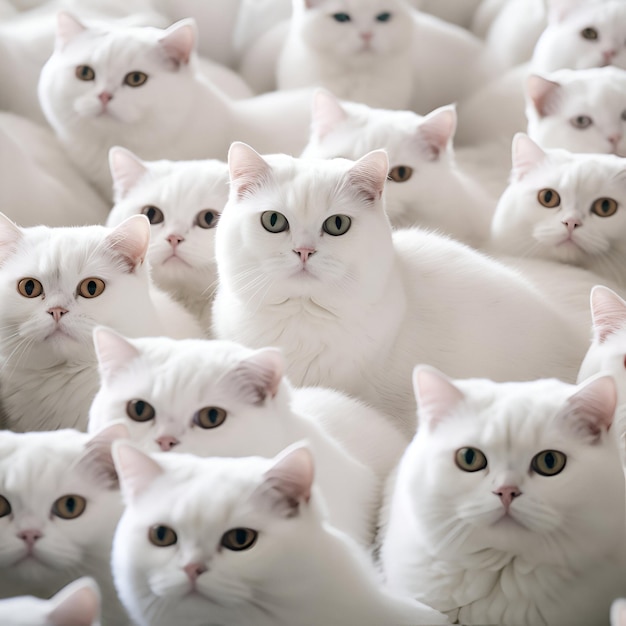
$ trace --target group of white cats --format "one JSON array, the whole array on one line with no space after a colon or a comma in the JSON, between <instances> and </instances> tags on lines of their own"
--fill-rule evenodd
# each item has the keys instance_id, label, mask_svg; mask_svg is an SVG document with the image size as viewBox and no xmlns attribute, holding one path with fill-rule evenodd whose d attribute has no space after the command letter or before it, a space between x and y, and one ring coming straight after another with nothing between
<instances>
[{"instance_id":1,"label":"group of white cats","mask_svg":"<svg viewBox=\"0 0 626 626\"><path fill-rule=\"evenodd\" d=\"M585 626L626 625L626 545L626 0L1 0L0 7L0 395L0 623L13 626L368 626L435 624Z\"/></svg>"}]
</instances>

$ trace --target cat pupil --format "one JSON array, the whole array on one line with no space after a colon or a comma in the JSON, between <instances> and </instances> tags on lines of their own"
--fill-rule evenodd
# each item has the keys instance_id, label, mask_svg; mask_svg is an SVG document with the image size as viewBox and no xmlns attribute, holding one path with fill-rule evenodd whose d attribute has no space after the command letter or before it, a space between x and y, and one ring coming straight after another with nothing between
<instances>
[{"instance_id":1,"label":"cat pupil","mask_svg":"<svg viewBox=\"0 0 626 626\"><path fill-rule=\"evenodd\" d=\"M270 218L270 222L271 226L275 226L276 223L278 219L277 213L272 213L272 214Z\"/></svg>"},{"instance_id":2,"label":"cat pupil","mask_svg":"<svg viewBox=\"0 0 626 626\"><path fill-rule=\"evenodd\" d=\"M545 457L545 462L546 466L550 469L553 469L556 463L555 457L552 453L548 453Z\"/></svg>"},{"instance_id":3,"label":"cat pupil","mask_svg":"<svg viewBox=\"0 0 626 626\"><path fill-rule=\"evenodd\" d=\"M243 529L237 529L236 533L235 534L236 538L236 542L241 545L245 543L247 536L247 531Z\"/></svg>"},{"instance_id":4,"label":"cat pupil","mask_svg":"<svg viewBox=\"0 0 626 626\"><path fill-rule=\"evenodd\" d=\"M135 406L135 410L137 414L137 415L141 416L143 414L145 407L145 403L141 400L136 402Z\"/></svg>"},{"instance_id":5,"label":"cat pupil","mask_svg":"<svg viewBox=\"0 0 626 626\"><path fill-rule=\"evenodd\" d=\"M465 460L468 465L472 465L474 460L475 460L475 452L471 449L467 449L465 453Z\"/></svg>"},{"instance_id":6,"label":"cat pupil","mask_svg":"<svg viewBox=\"0 0 626 626\"><path fill-rule=\"evenodd\" d=\"M87 284L87 289L90 294L93 295L95 294L97 287L95 281L89 281L88 286Z\"/></svg>"},{"instance_id":7,"label":"cat pupil","mask_svg":"<svg viewBox=\"0 0 626 626\"><path fill-rule=\"evenodd\" d=\"M551 202L553 198L553 194L552 191L549 190L545 192L544 197L544 198L547 204Z\"/></svg>"},{"instance_id":8,"label":"cat pupil","mask_svg":"<svg viewBox=\"0 0 626 626\"><path fill-rule=\"evenodd\" d=\"M212 424L213 423L217 422L219 416L217 410L213 407L209 412L209 413L208 417Z\"/></svg>"},{"instance_id":9,"label":"cat pupil","mask_svg":"<svg viewBox=\"0 0 626 626\"><path fill-rule=\"evenodd\" d=\"M32 280L28 280L30 281L27 281L24 288L28 295L31 295L34 289L34 283Z\"/></svg>"},{"instance_id":10,"label":"cat pupil","mask_svg":"<svg viewBox=\"0 0 626 626\"><path fill-rule=\"evenodd\" d=\"M157 537L159 541L163 541L165 539L166 533L166 528L163 526L159 526L156 531Z\"/></svg>"}]
</instances>

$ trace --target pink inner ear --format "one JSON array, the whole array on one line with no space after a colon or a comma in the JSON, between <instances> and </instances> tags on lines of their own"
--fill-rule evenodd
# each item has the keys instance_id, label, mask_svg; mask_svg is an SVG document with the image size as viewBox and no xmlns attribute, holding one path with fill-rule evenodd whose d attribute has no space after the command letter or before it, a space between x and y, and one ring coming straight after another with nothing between
<instances>
[{"instance_id":1,"label":"pink inner ear","mask_svg":"<svg viewBox=\"0 0 626 626\"><path fill-rule=\"evenodd\" d=\"M68 12L60 11L57 15L57 31L56 29L57 46L64 47L69 41L87 29L81 22Z\"/></svg>"},{"instance_id":2,"label":"pink inner ear","mask_svg":"<svg viewBox=\"0 0 626 626\"><path fill-rule=\"evenodd\" d=\"M527 93L533 104L538 114L543 118L553 112L554 108L555 100L560 89L560 84L546 79L538 75L530 75L527 80L526 88Z\"/></svg>"},{"instance_id":3,"label":"pink inner ear","mask_svg":"<svg viewBox=\"0 0 626 626\"><path fill-rule=\"evenodd\" d=\"M148 455L124 440L118 440L113 443L112 454L117 474L119 478L123 493L132 501L139 495L157 478L163 473L162 467Z\"/></svg>"},{"instance_id":4,"label":"pink inner ear","mask_svg":"<svg viewBox=\"0 0 626 626\"><path fill-rule=\"evenodd\" d=\"M308 447L296 443L279 455L275 464L265 473L264 478L272 483L274 487L286 497L298 501L309 502L314 476L314 464L312 455Z\"/></svg>"},{"instance_id":5,"label":"pink inner ear","mask_svg":"<svg viewBox=\"0 0 626 626\"><path fill-rule=\"evenodd\" d=\"M591 437L596 441L604 431L608 431L612 425L617 404L617 390L615 381L612 376L601 376L592 379L588 382L583 383L579 390L569 398L561 416L573 427L575 431Z\"/></svg>"},{"instance_id":6,"label":"pink inner ear","mask_svg":"<svg viewBox=\"0 0 626 626\"><path fill-rule=\"evenodd\" d=\"M452 106L446 106L438 109L428 114L422 121L417 130L417 135L420 143L424 145L429 153L432 160L438 159L442 152L446 151L455 133L457 120L456 109Z\"/></svg>"},{"instance_id":7,"label":"pink inner ear","mask_svg":"<svg viewBox=\"0 0 626 626\"><path fill-rule=\"evenodd\" d=\"M134 215L123 222L114 229L106 238L106 242L111 250L122 258L128 266L129 273L132 273L145 259L150 241L150 224L147 218L143 215Z\"/></svg>"},{"instance_id":8,"label":"pink inner ear","mask_svg":"<svg viewBox=\"0 0 626 626\"><path fill-rule=\"evenodd\" d=\"M23 235L21 229L12 221L2 213L0 213L0 265L3 263L12 255Z\"/></svg>"},{"instance_id":9,"label":"pink inner ear","mask_svg":"<svg viewBox=\"0 0 626 626\"><path fill-rule=\"evenodd\" d=\"M367 202L375 202L381 199L389 169L389 164L387 154L382 150L376 150L367 154L356 162L354 166L348 171L346 177L348 184L355 188Z\"/></svg>"},{"instance_id":10,"label":"pink inner ear","mask_svg":"<svg viewBox=\"0 0 626 626\"><path fill-rule=\"evenodd\" d=\"M165 36L160 39L159 43L166 51L172 60L179 64L188 64L195 47L196 34L195 31L195 22L191 19L185 19L173 25L166 30Z\"/></svg>"},{"instance_id":11,"label":"pink inner ear","mask_svg":"<svg viewBox=\"0 0 626 626\"><path fill-rule=\"evenodd\" d=\"M513 173L517 181L521 179L529 172L546 159L547 155L539 146L524 133L518 133L513 137L512 152Z\"/></svg>"},{"instance_id":12,"label":"pink inner ear","mask_svg":"<svg viewBox=\"0 0 626 626\"><path fill-rule=\"evenodd\" d=\"M237 197L241 198L248 193L252 189L262 184L266 181L271 171L269 164L252 148L246 144L241 142L234 142L230 147L228 154L228 163L232 188L236 190Z\"/></svg>"},{"instance_id":13,"label":"pink inner ear","mask_svg":"<svg viewBox=\"0 0 626 626\"><path fill-rule=\"evenodd\" d=\"M626 303L623 299L610 289L606 287L598 285L593 288L591 292L591 308L595 338L598 343L603 343L607 337L625 327L626 327Z\"/></svg>"},{"instance_id":14,"label":"pink inner ear","mask_svg":"<svg viewBox=\"0 0 626 626\"><path fill-rule=\"evenodd\" d=\"M463 393L443 374L434 368L427 366L416 366L413 375L413 382L418 408L418 421L427 423L432 430L453 411L464 399Z\"/></svg>"},{"instance_id":15,"label":"pink inner ear","mask_svg":"<svg viewBox=\"0 0 626 626\"><path fill-rule=\"evenodd\" d=\"M340 123L348 118L347 114L336 97L332 94L324 90L320 89L314 94L313 105L313 124L315 133L319 139L322 139Z\"/></svg>"},{"instance_id":16,"label":"pink inner ear","mask_svg":"<svg viewBox=\"0 0 626 626\"><path fill-rule=\"evenodd\" d=\"M143 176L147 173L148 169L140 159L130 151L124 148L116 146L109 151L109 162L111 174L113 179L116 201L122 199L137 183Z\"/></svg>"},{"instance_id":17,"label":"pink inner ear","mask_svg":"<svg viewBox=\"0 0 626 626\"><path fill-rule=\"evenodd\" d=\"M114 331L104 327L98 327L92 332L101 374L105 380L108 380L120 371L126 368L128 364L140 356L140 353L131 342L121 335Z\"/></svg>"},{"instance_id":18,"label":"pink inner ear","mask_svg":"<svg viewBox=\"0 0 626 626\"><path fill-rule=\"evenodd\" d=\"M100 614L100 595L95 582L90 579L80 579L62 590L54 599L58 603L48 616L48 622L54 626L91 626Z\"/></svg>"}]
</instances>

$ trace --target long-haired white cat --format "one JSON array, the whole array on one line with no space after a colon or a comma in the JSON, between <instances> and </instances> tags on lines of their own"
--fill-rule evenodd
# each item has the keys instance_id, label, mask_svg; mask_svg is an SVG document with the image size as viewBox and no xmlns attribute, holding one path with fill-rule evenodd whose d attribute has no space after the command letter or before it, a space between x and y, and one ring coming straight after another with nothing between
<instances>
[{"instance_id":1,"label":"long-haired white cat","mask_svg":"<svg viewBox=\"0 0 626 626\"><path fill-rule=\"evenodd\" d=\"M190 455L170 454L149 456L128 444L115 446L114 457L127 507L115 534L111 564L120 598L134 620L142 626L226 624L230 626L314 626L329 624L336 626L378 626L382 624L446 624L445 618L431 609L407 599L391 595L383 588L366 555L350 538L326 523L323 500L314 485L314 459L308 449L296 443L272 460L258 457L201 459Z\"/></svg>"},{"instance_id":2,"label":"long-haired white cat","mask_svg":"<svg viewBox=\"0 0 626 626\"><path fill-rule=\"evenodd\" d=\"M390 588L408 594L448 614L453 621L464 624L545 625L564 624L582 626L607 622L611 600L626 592L626 511L624 475L614 437L610 431L616 404L615 381L609 376L599 376L578 387L553 379L516 383L498 383L480 379L453 381L431 367L417 367L413 377L422 426L400 463L391 503L390 514L381 554L383 570Z\"/></svg>"},{"instance_id":3,"label":"long-haired white cat","mask_svg":"<svg viewBox=\"0 0 626 626\"><path fill-rule=\"evenodd\" d=\"M116 147L111 149L109 158L114 187L115 204L107 218L107 225L113 227L132 215L145 214L151 225L151 236L148 257L152 278L158 286L165 290L201 319L204 328L209 329L212 296L215 289L217 273L214 252L215 229L228 196L228 168L226 163L218 160L190 161L167 161L145 162L124 148Z\"/></svg>"},{"instance_id":4,"label":"long-haired white cat","mask_svg":"<svg viewBox=\"0 0 626 626\"><path fill-rule=\"evenodd\" d=\"M112 537L123 508L111 455L111 445L114 440L128 437L125 426L117 424L109 427L94 436L67 429L49 432L19 434L6 431L0 433L0 595L4 598L27 594L46 598L79 576L90 575L97 581L103 595L104 624L124 624L128 622L116 596L109 567Z\"/></svg>"},{"instance_id":5,"label":"long-haired white cat","mask_svg":"<svg viewBox=\"0 0 626 626\"><path fill-rule=\"evenodd\" d=\"M144 215L133 216L115 228L92 226L69 228L50 228L42 226L21 228L0 214L0 292L3 305L0 309L0 344L2 397L12 428L19 430L48 430L61 427L85 427L89 405L98 387L98 377L91 333L96 324L105 324L131 336L166 335L177 337L202 336L202 331L191 314L151 285L145 260L150 238L150 224Z\"/></svg>"}]
</instances>

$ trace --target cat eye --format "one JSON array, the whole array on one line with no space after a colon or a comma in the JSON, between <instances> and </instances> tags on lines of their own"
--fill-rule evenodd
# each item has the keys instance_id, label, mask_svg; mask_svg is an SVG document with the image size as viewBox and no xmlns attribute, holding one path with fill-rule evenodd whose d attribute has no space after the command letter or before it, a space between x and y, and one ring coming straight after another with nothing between
<instances>
[{"instance_id":1,"label":"cat eye","mask_svg":"<svg viewBox=\"0 0 626 626\"><path fill-rule=\"evenodd\" d=\"M413 171L412 167L400 165L395 167L390 170L387 179L396 182L406 182L412 177Z\"/></svg>"},{"instance_id":2,"label":"cat eye","mask_svg":"<svg viewBox=\"0 0 626 626\"><path fill-rule=\"evenodd\" d=\"M560 195L556 191L552 189L547 188L539 191L537 197L540 204L548 208L554 208L559 206L561 202Z\"/></svg>"},{"instance_id":3,"label":"cat eye","mask_svg":"<svg viewBox=\"0 0 626 626\"><path fill-rule=\"evenodd\" d=\"M152 224L156 224L164 222L164 216L162 211L158 207L151 205L145 205L141 210L141 214L146 215L151 225Z\"/></svg>"},{"instance_id":4,"label":"cat eye","mask_svg":"<svg viewBox=\"0 0 626 626\"><path fill-rule=\"evenodd\" d=\"M209 209L199 212L196 218L196 224L200 227L206 229L210 229L216 227L219 219L220 215L217 211Z\"/></svg>"},{"instance_id":5,"label":"cat eye","mask_svg":"<svg viewBox=\"0 0 626 626\"><path fill-rule=\"evenodd\" d=\"M19 293L25 297L29 298L33 298L37 297L43 293L43 287L39 280L32 278L28 277L21 279L18 283L17 288Z\"/></svg>"},{"instance_id":6,"label":"cat eye","mask_svg":"<svg viewBox=\"0 0 626 626\"><path fill-rule=\"evenodd\" d=\"M583 38L589 40L596 40L600 37L599 36L598 30L592 27L585 27L580 33Z\"/></svg>"},{"instance_id":7,"label":"cat eye","mask_svg":"<svg viewBox=\"0 0 626 626\"><path fill-rule=\"evenodd\" d=\"M476 448L470 447L464 447L456 451L455 456L455 464L462 470L468 472L474 472L479 471L487 467L487 459L483 452Z\"/></svg>"},{"instance_id":8,"label":"cat eye","mask_svg":"<svg viewBox=\"0 0 626 626\"><path fill-rule=\"evenodd\" d=\"M84 513L87 505L86 499L78 495L66 495L57 499L53 504L51 512L58 517L65 519L75 519Z\"/></svg>"},{"instance_id":9,"label":"cat eye","mask_svg":"<svg viewBox=\"0 0 626 626\"><path fill-rule=\"evenodd\" d=\"M352 19L351 18L349 14L340 12L341 13L336 13L332 15L333 19L338 22L343 23L348 22Z\"/></svg>"},{"instance_id":10,"label":"cat eye","mask_svg":"<svg viewBox=\"0 0 626 626\"><path fill-rule=\"evenodd\" d=\"M325 220L322 227L325 232L333 236L339 236L345 234L350 229L351 223L350 217L343 215L333 215Z\"/></svg>"},{"instance_id":11,"label":"cat eye","mask_svg":"<svg viewBox=\"0 0 626 626\"><path fill-rule=\"evenodd\" d=\"M9 502L4 496L0 496L0 518L4 517L10 514L11 514L12 510L11 506Z\"/></svg>"},{"instance_id":12,"label":"cat eye","mask_svg":"<svg viewBox=\"0 0 626 626\"><path fill-rule=\"evenodd\" d=\"M173 529L164 525L154 525L149 530L148 537L150 542L154 545L160 547L167 547L177 543L177 535Z\"/></svg>"},{"instance_id":13,"label":"cat eye","mask_svg":"<svg viewBox=\"0 0 626 626\"><path fill-rule=\"evenodd\" d=\"M86 65L80 65L76 67L75 74L78 79L85 81L93 81L95 78L95 72L90 66Z\"/></svg>"},{"instance_id":14,"label":"cat eye","mask_svg":"<svg viewBox=\"0 0 626 626\"><path fill-rule=\"evenodd\" d=\"M102 294L105 289L105 285L104 281L98 278L92 277L83 280L78 287L78 294L85 298L93 298L97 297Z\"/></svg>"},{"instance_id":15,"label":"cat eye","mask_svg":"<svg viewBox=\"0 0 626 626\"><path fill-rule=\"evenodd\" d=\"M600 198L595 200L592 204L591 208L591 212L601 217L609 217L613 215L617 212L618 208L618 203L614 199L610 198Z\"/></svg>"},{"instance_id":16,"label":"cat eye","mask_svg":"<svg viewBox=\"0 0 626 626\"><path fill-rule=\"evenodd\" d=\"M129 86L133 87L137 87L141 86L146 83L148 79L148 75L143 72L139 71L132 71L127 74L124 78L123 83Z\"/></svg>"},{"instance_id":17,"label":"cat eye","mask_svg":"<svg viewBox=\"0 0 626 626\"><path fill-rule=\"evenodd\" d=\"M126 406L126 414L133 420L139 422L145 422L155 418L155 411L151 404L140 399L133 399L128 402Z\"/></svg>"},{"instance_id":18,"label":"cat eye","mask_svg":"<svg viewBox=\"0 0 626 626\"><path fill-rule=\"evenodd\" d=\"M193 422L204 429L208 429L215 428L223 424L227 417L227 413L224 409L217 407L204 407L195 413L193 417Z\"/></svg>"},{"instance_id":19,"label":"cat eye","mask_svg":"<svg viewBox=\"0 0 626 626\"><path fill-rule=\"evenodd\" d=\"M388 12L385 12L381 13L376 16L376 20L380 22L387 22L391 19L392 15L392 14Z\"/></svg>"},{"instance_id":20,"label":"cat eye","mask_svg":"<svg viewBox=\"0 0 626 626\"><path fill-rule=\"evenodd\" d=\"M531 469L537 473L544 476L553 476L559 474L564 468L566 464L566 455L561 452L554 450L545 450L534 456L531 462Z\"/></svg>"},{"instance_id":21,"label":"cat eye","mask_svg":"<svg viewBox=\"0 0 626 626\"><path fill-rule=\"evenodd\" d=\"M582 115L574 117L570 121L571 125L577 128L581 129L585 129L592 125L593 121L592 118L586 115Z\"/></svg>"},{"instance_id":22,"label":"cat eye","mask_svg":"<svg viewBox=\"0 0 626 626\"><path fill-rule=\"evenodd\" d=\"M247 528L235 528L225 532L221 539L221 545L226 548L233 551L242 551L251 548L256 542L258 535L257 531Z\"/></svg>"},{"instance_id":23,"label":"cat eye","mask_svg":"<svg viewBox=\"0 0 626 626\"><path fill-rule=\"evenodd\" d=\"M285 216L279 212L271 211L266 211L261 214L261 221L262 225L267 232L276 233L283 232L289 228L289 224Z\"/></svg>"}]
</instances>

